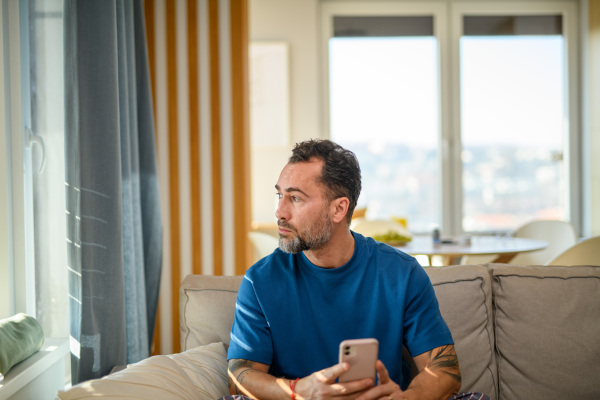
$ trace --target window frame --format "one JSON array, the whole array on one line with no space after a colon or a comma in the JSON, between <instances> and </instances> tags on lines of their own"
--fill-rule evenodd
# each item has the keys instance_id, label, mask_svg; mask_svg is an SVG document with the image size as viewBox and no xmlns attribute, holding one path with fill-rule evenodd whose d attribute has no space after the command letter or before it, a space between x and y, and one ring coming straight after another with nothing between
<instances>
[{"instance_id":1,"label":"window frame","mask_svg":"<svg viewBox=\"0 0 600 400\"><path fill-rule=\"evenodd\" d=\"M463 32L462 20L464 15L473 14L490 16L497 15L536 15L559 14L563 16L563 33L565 48L565 74L564 81L567 86L564 112L568 119L568 125L563 150L563 159L565 171L565 182L568 189L564 199L565 203L565 216L573 225L576 232L581 232L581 182L582 167L579 162L581 153L580 143L581 133L579 125L579 93L578 40L577 21L579 16L576 2L555 2L529 1L525 3L507 3L499 2L481 3L457 2L452 5L450 18L451 34L450 43L453 56L451 68L452 94L451 106L454 117L453 130L458 149L460 149L460 87L459 42ZM462 163L459 153L451 167L456 179L458 189L452 200L461 206L454 214L458 220L454 221L455 226L462 227Z\"/></svg>"},{"instance_id":2,"label":"window frame","mask_svg":"<svg viewBox=\"0 0 600 400\"><path fill-rule=\"evenodd\" d=\"M0 309L0 318L5 318L20 312L35 316L36 310L35 273L33 242L33 224L31 186L31 148L26 144L25 134L30 116L29 100L28 53L22 50L27 48L28 38L28 1L2 0L1 20L2 64L0 77L4 80L4 92L0 93L4 125L0 127L0 151L5 154L4 163L0 165L0 204L3 214L0 218L0 229L7 234L0 236L0 249L3 256L0 260L0 273L7 278L1 287L4 294L1 300L7 304Z\"/></svg>"},{"instance_id":3,"label":"window frame","mask_svg":"<svg viewBox=\"0 0 600 400\"><path fill-rule=\"evenodd\" d=\"M579 39L577 25L579 17L577 1L548 2L530 0L523 3L449 1L445 2L351 2L325 1L321 6L321 32L322 82L321 96L323 113L321 130L326 137L330 137L329 74L329 39L333 37L333 16L358 16L389 15L407 16L416 15L432 15L434 19L434 36L438 42L438 73L440 102L439 106L440 120L439 162L441 178L440 191L448 201L440 201L441 229L446 234L462 235L463 202L460 111L460 40L463 30L463 16L468 14L485 15L533 15L560 14L563 18L563 35L565 43L565 82L567 86L565 102L565 116L569 119L563 148L565 175L564 179L568 189L565 195L565 215L579 233L582 229L582 217L581 180L583 169L581 162L581 139L579 107Z\"/></svg>"}]
</instances>

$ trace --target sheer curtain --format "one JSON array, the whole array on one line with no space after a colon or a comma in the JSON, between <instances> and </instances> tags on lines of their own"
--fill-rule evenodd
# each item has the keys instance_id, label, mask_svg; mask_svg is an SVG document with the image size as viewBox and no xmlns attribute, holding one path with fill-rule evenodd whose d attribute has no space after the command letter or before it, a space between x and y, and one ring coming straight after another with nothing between
<instances>
[{"instance_id":1,"label":"sheer curtain","mask_svg":"<svg viewBox=\"0 0 600 400\"><path fill-rule=\"evenodd\" d=\"M159 200L154 132L149 74L142 1L86 1L68 0L64 2L65 102L65 142L67 227L72 365L72 382L76 383L107 374L115 366L138 361L149 356L156 311L162 256L162 229Z\"/></svg>"}]
</instances>

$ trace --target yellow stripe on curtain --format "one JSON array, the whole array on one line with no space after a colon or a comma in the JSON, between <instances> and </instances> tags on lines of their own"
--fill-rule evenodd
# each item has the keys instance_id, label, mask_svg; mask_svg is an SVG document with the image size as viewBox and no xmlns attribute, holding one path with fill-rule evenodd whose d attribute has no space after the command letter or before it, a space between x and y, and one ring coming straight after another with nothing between
<instances>
[{"instance_id":1,"label":"yellow stripe on curtain","mask_svg":"<svg viewBox=\"0 0 600 400\"><path fill-rule=\"evenodd\" d=\"M156 127L164 231L163 272L153 354L167 354L180 351L178 289L183 278L189 274L228 275L243 274L250 262L250 249L247 234L250 229L250 204L248 114L248 0L144 0Z\"/></svg>"}]
</instances>

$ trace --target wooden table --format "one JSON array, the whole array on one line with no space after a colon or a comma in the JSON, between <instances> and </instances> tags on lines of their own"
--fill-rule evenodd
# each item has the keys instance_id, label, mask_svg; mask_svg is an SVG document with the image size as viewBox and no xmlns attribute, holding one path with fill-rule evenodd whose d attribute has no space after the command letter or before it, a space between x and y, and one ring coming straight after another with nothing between
<instances>
[{"instance_id":1,"label":"wooden table","mask_svg":"<svg viewBox=\"0 0 600 400\"><path fill-rule=\"evenodd\" d=\"M499 263L508 263L519 253L541 250L547 247L548 243L544 241L524 238L514 238L486 236L472 236L470 244L453 243L449 244L443 243L434 245L431 236L415 236L411 242L397 248L406 253L413 255L427 255L431 264L432 256L441 256L444 261L443 265L455 265L460 264L462 256L489 255L498 255L492 262Z\"/></svg>"}]
</instances>

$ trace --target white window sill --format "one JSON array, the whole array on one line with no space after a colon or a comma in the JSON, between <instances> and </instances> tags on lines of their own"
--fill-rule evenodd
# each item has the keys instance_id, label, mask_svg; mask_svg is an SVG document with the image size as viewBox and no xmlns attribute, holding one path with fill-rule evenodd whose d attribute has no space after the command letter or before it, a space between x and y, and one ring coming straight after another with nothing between
<instances>
[{"instance_id":1,"label":"white window sill","mask_svg":"<svg viewBox=\"0 0 600 400\"><path fill-rule=\"evenodd\" d=\"M34 393L38 399L46 398L53 399L56 397L56 391L63 388L65 383L64 376L64 361L66 356L70 351L68 338L46 338L43 346L39 351L11 368L0 384L0 400L10 399L13 395L16 398L26 398ZM45 374L46 371L52 372L54 375Z\"/></svg>"}]
</instances>

